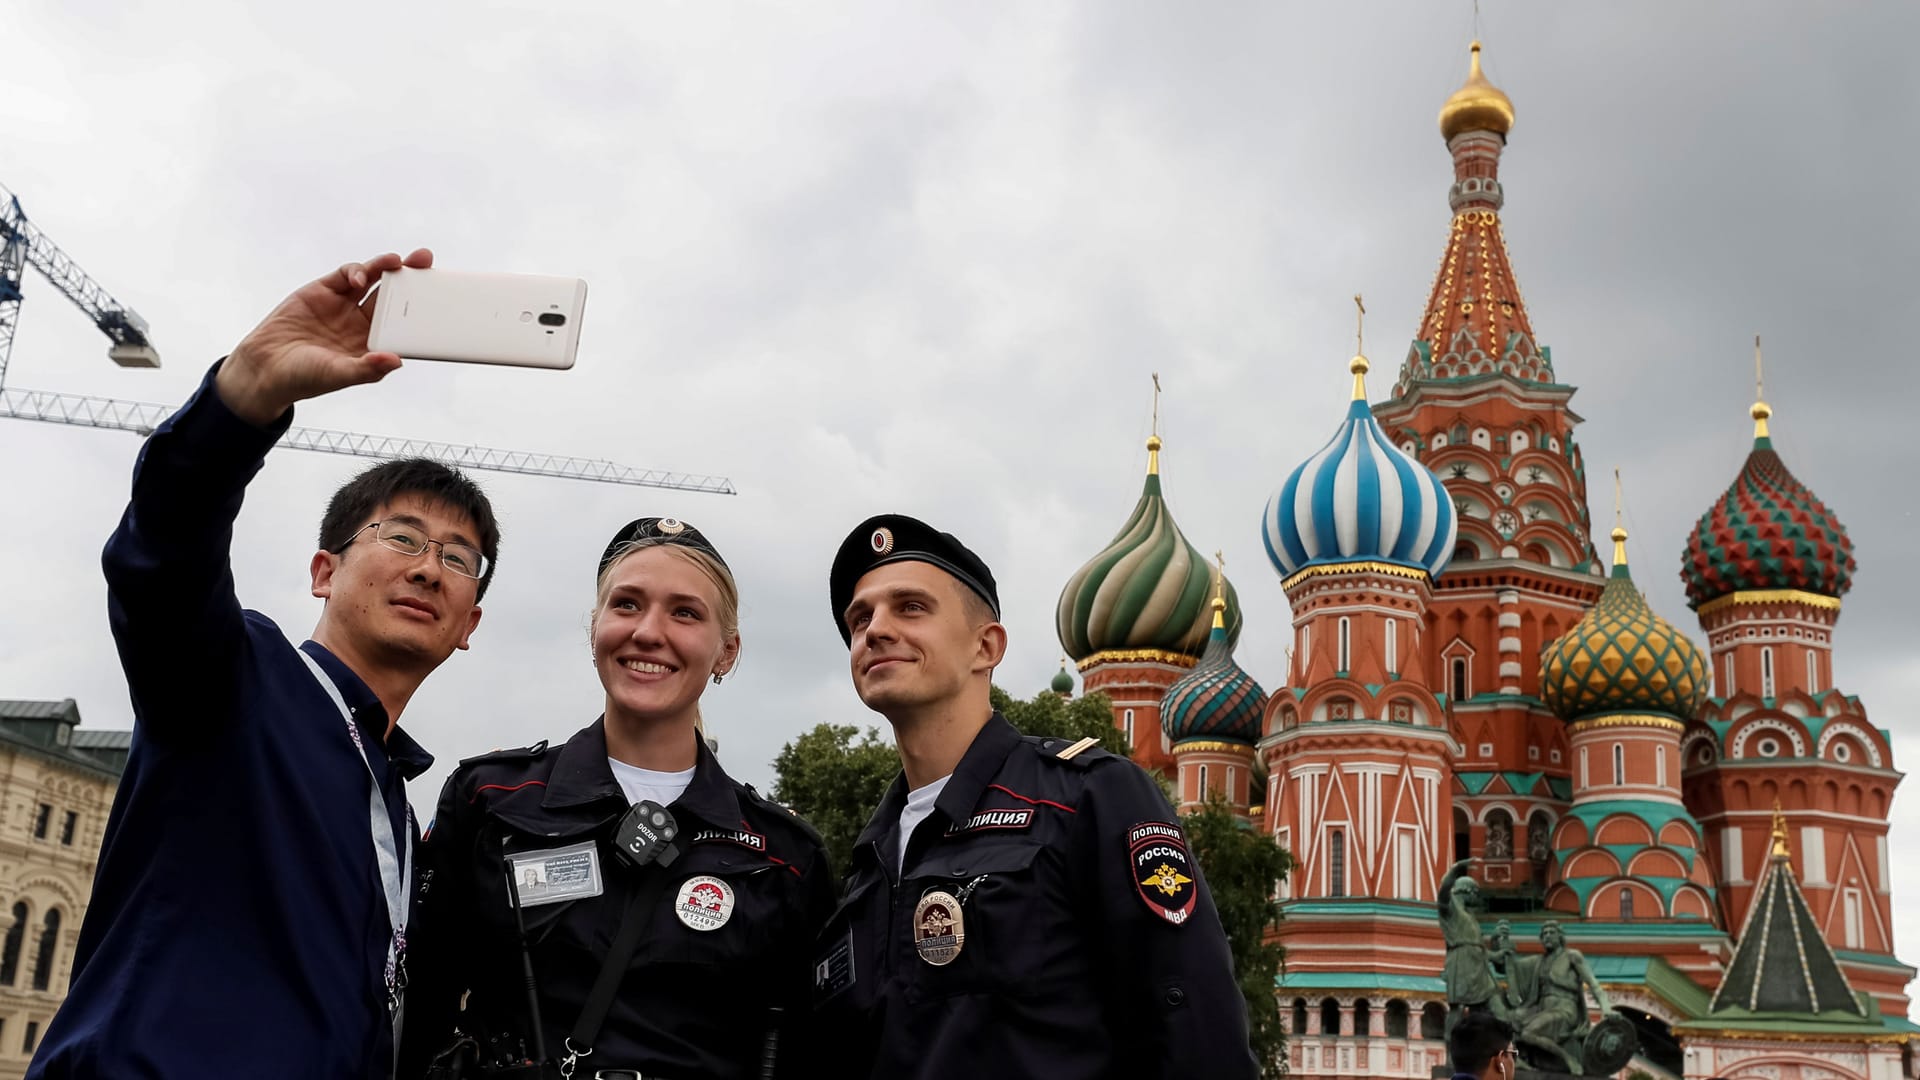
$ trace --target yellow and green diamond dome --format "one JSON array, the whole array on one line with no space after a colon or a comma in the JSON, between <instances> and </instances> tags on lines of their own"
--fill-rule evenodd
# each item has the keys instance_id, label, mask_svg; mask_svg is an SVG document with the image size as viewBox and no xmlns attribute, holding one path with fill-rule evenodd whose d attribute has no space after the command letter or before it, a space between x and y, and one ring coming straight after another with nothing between
<instances>
[{"instance_id":1,"label":"yellow and green diamond dome","mask_svg":"<svg viewBox=\"0 0 1920 1080\"><path fill-rule=\"evenodd\" d=\"M1563 721L1610 713L1654 713L1685 720L1694 715L1710 691L1708 668L1701 651L1669 622L1654 613L1632 581L1625 556L1625 529L1614 529L1615 561L1612 576L1595 606L1572 629L1542 651L1541 698Z\"/></svg>"}]
</instances>

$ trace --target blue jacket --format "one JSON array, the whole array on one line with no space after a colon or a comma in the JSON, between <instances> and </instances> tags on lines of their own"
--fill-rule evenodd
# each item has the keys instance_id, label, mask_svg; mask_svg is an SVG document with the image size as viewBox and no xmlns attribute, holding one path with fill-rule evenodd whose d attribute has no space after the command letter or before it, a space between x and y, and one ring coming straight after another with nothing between
<instances>
[{"instance_id":1,"label":"blue jacket","mask_svg":"<svg viewBox=\"0 0 1920 1080\"><path fill-rule=\"evenodd\" d=\"M106 828L91 902L81 927L68 999L53 1020L26 1075L34 1080L73 1077L386 1077L392 1072L393 1045L383 980L390 926L369 829L369 759L399 843L409 828L403 783L431 765L431 757L389 721L377 697L346 666L314 642L303 645L336 682L371 753L363 760L340 712L274 623L238 604L229 562L233 526L246 487L292 416L266 431L240 420L218 399L210 373L192 399L149 437L135 468L131 503L104 551L111 627L130 689L136 723L131 752Z\"/></svg>"}]
</instances>

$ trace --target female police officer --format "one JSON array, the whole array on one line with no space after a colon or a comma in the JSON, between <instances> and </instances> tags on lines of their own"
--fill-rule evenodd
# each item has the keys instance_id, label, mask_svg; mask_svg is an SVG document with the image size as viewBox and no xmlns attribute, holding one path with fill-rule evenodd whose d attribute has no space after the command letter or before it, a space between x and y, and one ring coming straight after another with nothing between
<instances>
[{"instance_id":1,"label":"female police officer","mask_svg":"<svg viewBox=\"0 0 1920 1080\"><path fill-rule=\"evenodd\" d=\"M462 762L446 783L426 844L410 965L402 1076L417 1076L437 1054L436 1077L758 1077L770 1074L782 1020L799 1016L808 986L809 943L833 906L831 868L813 829L727 776L699 734L699 699L709 680L718 685L739 655L736 588L725 560L696 528L671 518L642 518L619 530L601 559L591 636L594 661L605 692L604 715L560 746L496 752Z\"/></svg>"}]
</instances>

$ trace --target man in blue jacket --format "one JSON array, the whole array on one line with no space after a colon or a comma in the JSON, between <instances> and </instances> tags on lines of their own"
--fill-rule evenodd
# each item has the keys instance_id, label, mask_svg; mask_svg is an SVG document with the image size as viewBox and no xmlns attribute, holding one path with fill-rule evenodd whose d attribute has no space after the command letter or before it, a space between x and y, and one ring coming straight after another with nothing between
<instances>
[{"instance_id":1,"label":"man in blue jacket","mask_svg":"<svg viewBox=\"0 0 1920 1080\"><path fill-rule=\"evenodd\" d=\"M403 787L433 760L396 723L420 683L473 634L497 551L498 529L487 497L464 475L419 459L379 464L333 495L310 567L313 594L325 602L311 639L296 648L266 616L242 608L235 595L229 548L245 489L301 400L383 378L401 365L398 355L368 352L369 292L386 271L432 264L427 251L348 264L293 293L211 370L193 398L149 437L135 467L131 501L104 554L111 624L136 714L133 747L107 826L91 903L79 936L72 985L27 1074L31 1077L391 1077L405 982L405 931L416 830Z\"/></svg>"}]
</instances>

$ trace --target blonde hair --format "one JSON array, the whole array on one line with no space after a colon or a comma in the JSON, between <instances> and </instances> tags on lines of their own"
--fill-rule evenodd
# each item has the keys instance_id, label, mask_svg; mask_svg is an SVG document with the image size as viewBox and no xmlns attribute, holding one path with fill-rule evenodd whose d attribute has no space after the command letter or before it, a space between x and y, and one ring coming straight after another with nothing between
<instances>
[{"instance_id":1,"label":"blonde hair","mask_svg":"<svg viewBox=\"0 0 1920 1080\"><path fill-rule=\"evenodd\" d=\"M659 537L645 537L624 543L616 548L598 574L594 608L589 624L589 640L610 592L614 569L634 553L651 548L662 548L699 569L715 587L717 603L713 612L725 640L731 640L736 648L734 668L738 667L739 601L737 584L725 564L706 551ZM704 722L696 703L695 729L704 739Z\"/></svg>"}]
</instances>

